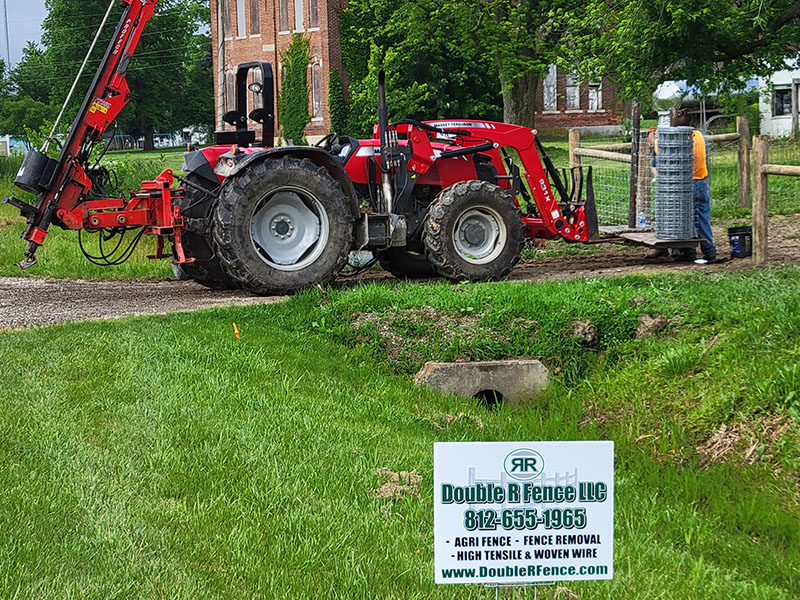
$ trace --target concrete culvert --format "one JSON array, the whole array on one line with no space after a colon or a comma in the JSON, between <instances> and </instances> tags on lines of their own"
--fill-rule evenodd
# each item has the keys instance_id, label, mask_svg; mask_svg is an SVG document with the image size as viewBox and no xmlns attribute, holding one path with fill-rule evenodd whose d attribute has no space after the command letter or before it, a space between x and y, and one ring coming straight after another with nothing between
<instances>
[{"instance_id":1,"label":"concrete culvert","mask_svg":"<svg viewBox=\"0 0 800 600\"><path fill-rule=\"evenodd\" d=\"M549 383L549 371L539 360L518 358L498 361L478 361L461 363L427 362L414 378L415 383L447 393L468 398L476 397L483 399L490 393L495 403L504 402L516 404L532 399L542 391Z\"/></svg>"}]
</instances>

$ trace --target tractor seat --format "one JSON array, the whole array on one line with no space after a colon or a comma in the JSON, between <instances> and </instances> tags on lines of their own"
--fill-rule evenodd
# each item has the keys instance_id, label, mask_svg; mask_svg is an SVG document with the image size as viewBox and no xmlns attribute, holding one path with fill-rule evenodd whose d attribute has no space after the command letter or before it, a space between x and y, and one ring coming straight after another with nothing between
<instances>
[{"instance_id":1,"label":"tractor seat","mask_svg":"<svg viewBox=\"0 0 800 600\"><path fill-rule=\"evenodd\" d=\"M231 110L224 113L222 117L223 121L238 128L246 128L247 124L245 114L236 110Z\"/></svg>"},{"instance_id":2,"label":"tractor seat","mask_svg":"<svg viewBox=\"0 0 800 600\"><path fill-rule=\"evenodd\" d=\"M257 108L249 113L249 118L254 121L261 125L263 125L268 119L273 118L271 111L265 108Z\"/></svg>"}]
</instances>

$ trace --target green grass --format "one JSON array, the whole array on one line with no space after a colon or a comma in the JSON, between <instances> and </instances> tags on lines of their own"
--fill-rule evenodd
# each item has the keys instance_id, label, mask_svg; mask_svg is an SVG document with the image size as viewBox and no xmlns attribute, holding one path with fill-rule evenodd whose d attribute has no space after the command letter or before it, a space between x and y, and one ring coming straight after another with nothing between
<instances>
[{"instance_id":1,"label":"green grass","mask_svg":"<svg viewBox=\"0 0 800 600\"><path fill-rule=\"evenodd\" d=\"M434 586L432 546L432 445L434 441L612 439L616 442L615 581L566 585L583 599L796 598L800 583L798 399L800 341L800 269L778 268L729 274L696 274L532 284L434 285L384 284L300 294L284 304L51 327L0 335L0 351L4 356L0 418L0 597L73 598L143 597L382 598L488 598L492 593L480 587ZM556 375L551 389L529 406L489 411L474 403L413 387L410 375L426 358L499 358L511 355L537 355ZM376 468L421 473L420 496L394 501L377 498ZM724 424L744 432L722 459L705 464L697 448ZM683 319L654 337L634 338L641 313ZM592 320L599 338L589 345L571 336L575 320ZM783 434L774 438L764 424L782 422ZM447 425L446 414L470 416ZM235 339L231 322L236 322L243 337Z\"/></svg>"}]
</instances>

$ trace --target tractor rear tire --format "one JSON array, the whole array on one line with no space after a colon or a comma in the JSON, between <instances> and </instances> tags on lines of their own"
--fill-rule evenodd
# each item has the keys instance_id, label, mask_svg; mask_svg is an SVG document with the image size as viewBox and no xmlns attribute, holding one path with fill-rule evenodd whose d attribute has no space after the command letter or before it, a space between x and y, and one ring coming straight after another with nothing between
<instances>
[{"instance_id":1,"label":"tractor rear tire","mask_svg":"<svg viewBox=\"0 0 800 600\"><path fill-rule=\"evenodd\" d=\"M498 186L484 181L473 180L456 183L442 191L436 198L429 209L425 225L423 240L427 257L439 275L453 281L489 281L506 277L519 260L524 243L522 215L513 198Z\"/></svg>"},{"instance_id":2,"label":"tractor rear tire","mask_svg":"<svg viewBox=\"0 0 800 600\"><path fill-rule=\"evenodd\" d=\"M202 285L215 290L235 289L237 285L224 271L213 247L212 231L214 198L211 182L195 174L190 174L184 179L209 191L209 194L185 185L184 197L178 202L186 224L182 237L182 244L186 256L196 259L192 262L173 264L173 271L178 279L190 279ZM173 246L173 257L178 257Z\"/></svg>"},{"instance_id":3,"label":"tractor rear tire","mask_svg":"<svg viewBox=\"0 0 800 600\"><path fill-rule=\"evenodd\" d=\"M353 241L354 221L349 199L327 170L306 159L286 157L252 164L229 179L216 206L213 232L216 250L224 270L241 288L262 295L288 294L313 285L330 282L346 264Z\"/></svg>"},{"instance_id":4,"label":"tractor rear tire","mask_svg":"<svg viewBox=\"0 0 800 600\"><path fill-rule=\"evenodd\" d=\"M432 264L428 260L423 251L421 252L416 252L405 247L396 247L384 250L377 253L378 260L382 268L398 278L405 279L413 279L437 277L438 275Z\"/></svg>"}]
</instances>

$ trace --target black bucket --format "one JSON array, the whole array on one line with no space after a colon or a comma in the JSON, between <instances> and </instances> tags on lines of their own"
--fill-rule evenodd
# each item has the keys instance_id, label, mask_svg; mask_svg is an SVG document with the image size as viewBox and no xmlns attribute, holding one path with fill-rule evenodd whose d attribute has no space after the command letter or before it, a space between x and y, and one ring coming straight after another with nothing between
<instances>
[{"instance_id":1,"label":"black bucket","mask_svg":"<svg viewBox=\"0 0 800 600\"><path fill-rule=\"evenodd\" d=\"M751 226L745 226L743 227L736 227L728 228L728 233L731 257L742 258L752 256L752 230Z\"/></svg>"}]
</instances>

